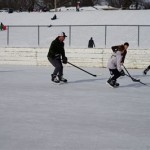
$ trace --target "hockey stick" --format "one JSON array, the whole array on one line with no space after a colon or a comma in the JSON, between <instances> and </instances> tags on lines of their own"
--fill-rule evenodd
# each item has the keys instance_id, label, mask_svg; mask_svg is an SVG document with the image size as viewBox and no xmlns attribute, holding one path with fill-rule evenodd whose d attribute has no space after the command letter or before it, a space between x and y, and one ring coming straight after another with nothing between
<instances>
[{"instance_id":1,"label":"hockey stick","mask_svg":"<svg viewBox=\"0 0 150 150\"><path fill-rule=\"evenodd\" d=\"M91 73L75 65L69 62L66 62L69 64L85 72L95 77L97 77L97 75Z\"/></svg>"},{"instance_id":2,"label":"hockey stick","mask_svg":"<svg viewBox=\"0 0 150 150\"><path fill-rule=\"evenodd\" d=\"M140 82L140 79L136 79L132 77L127 74L124 74L127 76L132 79L132 81L136 82Z\"/></svg>"},{"instance_id":3,"label":"hockey stick","mask_svg":"<svg viewBox=\"0 0 150 150\"><path fill-rule=\"evenodd\" d=\"M124 68L127 73L127 74L124 75L128 76L130 78L132 78L130 79L134 82L138 82L142 84L147 86L148 85L140 81L140 79L136 79L132 77L124 65L123 66Z\"/></svg>"},{"instance_id":4,"label":"hockey stick","mask_svg":"<svg viewBox=\"0 0 150 150\"><path fill-rule=\"evenodd\" d=\"M124 74L127 76L132 79L133 82L138 82L144 85L148 86L148 85L140 81L140 79L136 79L132 77L127 74Z\"/></svg>"}]
</instances>

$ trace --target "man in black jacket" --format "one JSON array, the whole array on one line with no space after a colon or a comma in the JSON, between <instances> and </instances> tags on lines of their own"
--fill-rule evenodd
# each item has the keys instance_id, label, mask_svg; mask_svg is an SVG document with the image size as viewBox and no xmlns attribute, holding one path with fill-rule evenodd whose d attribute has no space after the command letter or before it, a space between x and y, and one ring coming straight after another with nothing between
<instances>
[{"instance_id":1,"label":"man in black jacket","mask_svg":"<svg viewBox=\"0 0 150 150\"><path fill-rule=\"evenodd\" d=\"M67 62L67 57L65 56L64 43L65 38L67 37L64 32L61 32L55 40L53 41L52 42L50 46L49 51L47 55L49 61L55 68L52 75L51 74L52 79L51 80L56 83L59 83L60 81L65 82L67 82L67 79L63 78L63 67L62 63L66 64ZM62 58L62 62L61 60Z\"/></svg>"}]
</instances>

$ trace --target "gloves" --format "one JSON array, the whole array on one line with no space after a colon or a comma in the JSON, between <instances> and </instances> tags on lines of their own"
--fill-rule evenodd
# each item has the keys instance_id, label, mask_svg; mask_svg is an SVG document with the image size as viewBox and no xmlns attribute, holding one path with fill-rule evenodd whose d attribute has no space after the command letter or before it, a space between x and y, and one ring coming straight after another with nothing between
<instances>
[{"instance_id":1,"label":"gloves","mask_svg":"<svg viewBox=\"0 0 150 150\"><path fill-rule=\"evenodd\" d=\"M68 59L66 58L68 57L64 57L62 60L62 63L67 64Z\"/></svg>"},{"instance_id":2,"label":"gloves","mask_svg":"<svg viewBox=\"0 0 150 150\"><path fill-rule=\"evenodd\" d=\"M121 76L125 76L125 74L124 70L121 70L120 73Z\"/></svg>"}]
</instances>

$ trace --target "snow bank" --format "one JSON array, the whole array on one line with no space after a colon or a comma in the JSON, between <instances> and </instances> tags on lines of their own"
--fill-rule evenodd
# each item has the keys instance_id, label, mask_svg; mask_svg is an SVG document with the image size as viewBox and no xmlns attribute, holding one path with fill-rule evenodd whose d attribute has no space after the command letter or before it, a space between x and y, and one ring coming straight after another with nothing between
<instances>
[{"instance_id":1,"label":"snow bank","mask_svg":"<svg viewBox=\"0 0 150 150\"><path fill-rule=\"evenodd\" d=\"M0 64L6 64L25 65L50 65L49 60L48 62L47 57L48 49L46 48L0 48L1 53L0 58ZM105 67L107 66L107 62L112 52L110 49L66 49L66 57L67 55L69 61L79 66L86 67ZM133 50L128 50L128 53L126 57L125 64L128 68L144 68L149 65L149 61L150 51L148 50L137 50L131 49Z\"/></svg>"}]
</instances>

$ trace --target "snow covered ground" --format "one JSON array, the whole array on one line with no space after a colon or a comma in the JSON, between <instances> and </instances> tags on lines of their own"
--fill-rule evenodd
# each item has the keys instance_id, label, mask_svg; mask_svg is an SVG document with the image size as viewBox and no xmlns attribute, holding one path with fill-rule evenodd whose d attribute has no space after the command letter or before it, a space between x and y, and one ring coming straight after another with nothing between
<instances>
[{"instance_id":1,"label":"snow covered ground","mask_svg":"<svg viewBox=\"0 0 150 150\"><path fill-rule=\"evenodd\" d=\"M62 12L48 12L44 13L40 12L35 12L31 13L25 12L19 13L15 12L11 14L5 13L0 13L0 22L2 22L6 25L23 25L23 27L10 27L9 32L9 47L37 47L39 46L44 47L48 47L52 40L57 36L60 31L64 31L69 36L66 39L66 47L79 48L87 48L87 44L89 39L93 37L97 48L105 48L105 46L108 48L119 43L123 43L127 41L130 43L130 48L149 48L150 46L149 42L150 38L149 31L150 33L150 26L142 26L138 29L138 25L150 25L150 10L109 10L105 11L100 8L97 10L92 7L84 7L80 12L76 12L74 8L62 8ZM0 46L3 47L7 46L8 35L7 32L0 32ZM36 26L41 25L45 25L45 27L40 27L40 31L39 35L40 45L38 45L38 27L24 27L29 25L34 25ZM73 26L71 28L71 34L69 26L63 27L55 27L55 25L90 25L88 26L77 26L79 27ZM54 20L50 19L56 14L58 19ZM105 31L105 25L118 25L116 26L107 26L107 31ZM52 27L48 28L49 25L52 25ZM119 25L127 25L125 26L117 26ZM98 25L96 26L89 26L91 25ZM128 26L130 25L136 25L134 26ZM68 45L70 41L71 45Z\"/></svg>"},{"instance_id":2,"label":"snow covered ground","mask_svg":"<svg viewBox=\"0 0 150 150\"><path fill-rule=\"evenodd\" d=\"M79 12L73 11L69 11L65 10L60 12L32 12L34 13L23 12L21 13L15 12L11 14L5 13L0 13L0 21L7 25L51 25L49 24L56 25L150 25L150 21L149 17L150 13L150 10L112 10L108 11L91 9L92 8L87 9L86 7L82 9L84 10ZM58 19L54 20L50 20L54 15L55 14L56 14Z\"/></svg>"},{"instance_id":3,"label":"snow covered ground","mask_svg":"<svg viewBox=\"0 0 150 150\"><path fill-rule=\"evenodd\" d=\"M3 150L150 150L150 100L149 100L150 83L149 79L150 75L144 76L142 74L142 70L128 70L135 78L139 78L149 86L145 86L139 83L134 82L127 77L124 77L118 80L120 87L115 89L110 88L106 83L109 76L108 70L103 68L83 68L94 74L98 74L102 73L102 75L98 77L91 76L73 67L65 67L64 70L65 77L69 80L69 84L53 85L50 80L50 75L53 69L49 67L17 66L1 65L0 68L0 149Z\"/></svg>"}]
</instances>

